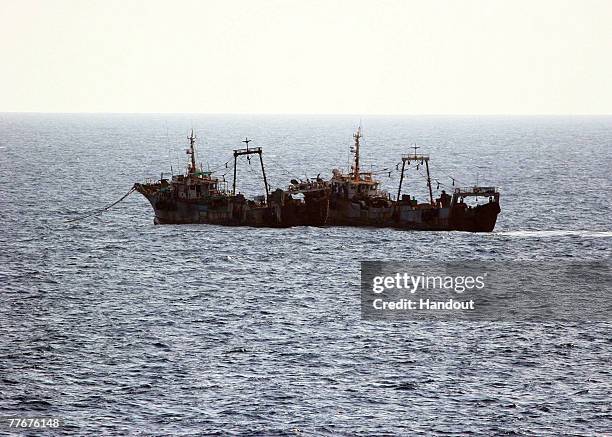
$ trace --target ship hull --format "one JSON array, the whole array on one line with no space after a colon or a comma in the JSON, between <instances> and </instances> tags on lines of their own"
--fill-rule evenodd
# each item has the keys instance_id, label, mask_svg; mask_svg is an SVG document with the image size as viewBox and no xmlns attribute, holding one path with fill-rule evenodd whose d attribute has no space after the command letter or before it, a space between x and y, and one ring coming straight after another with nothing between
<instances>
[{"instance_id":1,"label":"ship hull","mask_svg":"<svg viewBox=\"0 0 612 437\"><path fill-rule=\"evenodd\" d=\"M364 202L356 202L343 199L333 199L330 207L328 225L335 226L380 227L391 227L404 230L437 231L492 232L495 226L497 217L500 211L499 204L495 202L470 208L460 205L442 208L423 207L419 208L404 204L381 205L377 206L368 205Z\"/></svg>"},{"instance_id":2,"label":"ship hull","mask_svg":"<svg viewBox=\"0 0 612 437\"><path fill-rule=\"evenodd\" d=\"M331 199L327 224L333 226L357 226L386 227L391 226L394 209L392 205L383 203L373 205L369 204L364 201L353 201L346 199Z\"/></svg>"},{"instance_id":3,"label":"ship hull","mask_svg":"<svg viewBox=\"0 0 612 437\"><path fill-rule=\"evenodd\" d=\"M181 202L177 202L175 206L170 209L166 207L160 207L151 202L155 214L154 223L157 224L212 224L227 225L238 224L241 222L235 217L233 217L231 208L204 208L200 205L185 204Z\"/></svg>"},{"instance_id":4,"label":"ship hull","mask_svg":"<svg viewBox=\"0 0 612 437\"><path fill-rule=\"evenodd\" d=\"M501 210L498 202L493 202L466 209L461 209L457 210L455 206L451 211L450 224L454 231L455 230L473 232L492 232L495 226L497 218Z\"/></svg>"},{"instance_id":5,"label":"ship hull","mask_svg":"<svg viewBox=\"0 0 612 437\"><path fill-rule=\"evenodd\" d=\"M407 230L442 231L490 232L492 232L495 226L497 217L500 211L499 204L496 202L477 206L472 208L467 208L457 205L444 208L431 208L417 209L399 205L399 212L394 221L394 227Z\"/></svg>"},{"instance_id":6,"label":"ship hull","mask_svg":"<svg viewBox=\"0 0 612 437\"><path fill-rule=\"evenodd\" d=\"M307 200L306 202L286 201L264 205L249 201L242 198L228 196L209 200L194 200L176 199L158 192L151 192L138 186L136 188L150 203L155 213L154 224L212 224L228 226L275 227L308 226L324 226L327 220L327 214L330 200L324 196Z\"/></svg>"}]
</instances>

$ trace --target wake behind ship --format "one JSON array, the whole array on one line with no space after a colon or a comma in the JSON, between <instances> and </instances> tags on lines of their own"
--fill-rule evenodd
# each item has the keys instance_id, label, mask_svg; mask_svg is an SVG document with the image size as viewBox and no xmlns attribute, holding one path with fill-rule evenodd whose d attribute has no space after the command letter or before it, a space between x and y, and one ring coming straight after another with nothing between
<instances>
[{"instance_id":1,"label":"wake behind ship","mask_svg":"<svg viewBox=\"0 0 612 437\"><path fill-rule=\"evenodd\" d=\"M159 181L152 181L134 184L134 189L148 199L155 213L154 224L213 224L233 226L284 227L305 225L320 226L326 224L329 200L328 189L325 183L316 181L291 185L287 190L278 189L270 194L260 147L249 148L249 140L245 139L246 148L234 150L234 174L232 191L228 192L225 181L214 177L213 173L204 171L196 165L196 156L195 137L193 130L188 138L190 161L184 174L172 176L171 180L161 177ZM258 155L264 180L265 196L258 196L253 200L248 199L242 194L236 192L237 157Z\"/></svg>"}]
</instances>

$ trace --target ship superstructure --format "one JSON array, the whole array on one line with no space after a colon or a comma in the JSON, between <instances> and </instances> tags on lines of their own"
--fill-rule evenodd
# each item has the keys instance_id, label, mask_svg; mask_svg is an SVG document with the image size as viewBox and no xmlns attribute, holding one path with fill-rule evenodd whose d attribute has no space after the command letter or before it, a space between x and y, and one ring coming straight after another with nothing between
<instances>
[{"instance_id":1,"label":"ship superstructure","mask_svg":"<svg viewBox=\"0 0 612 437\"><path fill-rule=\"evenodd\" d=\"M387 192L380 189L380 183L372 172L362 171L360 162L361 144L361 127L353 134L354 144L351 149L353 160L349 173L344 173L338 169L332 170L332 176L329 182L331 190L330 207L328 224L333 225L378 226L385 225L391 219L393 211L393 205Z\"/></svg>"}]
</instances>

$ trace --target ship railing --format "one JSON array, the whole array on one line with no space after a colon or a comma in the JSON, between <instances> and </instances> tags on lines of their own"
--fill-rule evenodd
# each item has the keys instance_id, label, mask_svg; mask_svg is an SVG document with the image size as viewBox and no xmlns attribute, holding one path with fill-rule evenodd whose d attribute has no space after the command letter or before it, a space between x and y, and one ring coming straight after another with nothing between
<instances>
[{"instance_id":1,"label":"ship railing","mask_svg":"<svg viewBox=\"0 0 612 437\"><path fill-rule=\"evenodd\" d=\"M301 183L297 185L289 185L287 191L291 193L301 193L305 192L316 191L324 189L328 186L327 182L323 181L319 181L315 182L309 182Z\"/></svg>"},{"instance_id":2,"label":"ship railing","mask_svg":"<svg viewBox=\"0 0 612 437\"><path fill-rule=\"evenodd\" d=\"M486 187L474 186L472 187L463 187L455 188L454 193L463 196L479 196L492 195L497 193L497 187Z\"/></svg>"},{"instance_id":3,"label":"ship railing","mask_svg":"<svg viewBox=\"0 0 612 437\"><path fill-rule=\"evenodd\" d=\"M402 155L402 160L405 161L429 161L430 158L429 155L403 154Z\"/></svg>"},{"instance_id":4,"label":"ship railing","mask_svg":"<svg viewBox=\"0 0 612 437\"><path fill-rule=\"evenodd\" d=\"M237 156L247 154L252 154L257 153L261 154L262 152L262 148L260 147L251 147L249 148L239 149L235 149L234 151L234 155Z\"/></svg>"}]
</instances>

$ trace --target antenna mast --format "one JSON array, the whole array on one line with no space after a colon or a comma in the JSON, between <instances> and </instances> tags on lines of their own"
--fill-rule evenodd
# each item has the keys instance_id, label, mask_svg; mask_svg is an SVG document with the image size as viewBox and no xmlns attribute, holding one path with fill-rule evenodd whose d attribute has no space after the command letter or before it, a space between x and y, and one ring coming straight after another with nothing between
<instances>
[{"instance_id":1,"label":"antenna mast","mask_svg":"<svg viewBox=\"0 0 612 437\"><path fill-rule=\"evenodd\" d=\"M361 132L361 126L359 126L356 132L353 136L355 141L354 150L355 148L355 155L353 169L354 180L359 182L360 176L360 138L362 137Z\"/></svg>"},{"instance_id":2,"label":"antenna mast","mask_svg":"<svg viewBox=\"0 0 612 437\"><path fill-rule=\"evenodd\" d=\"M191 130L191 134L188 138L190 142L190 146L191 164L190 173L195 173L196 171L195 150L195 142L196 136L194 135L193 128Z\"/></svg>"}]
</instances>

